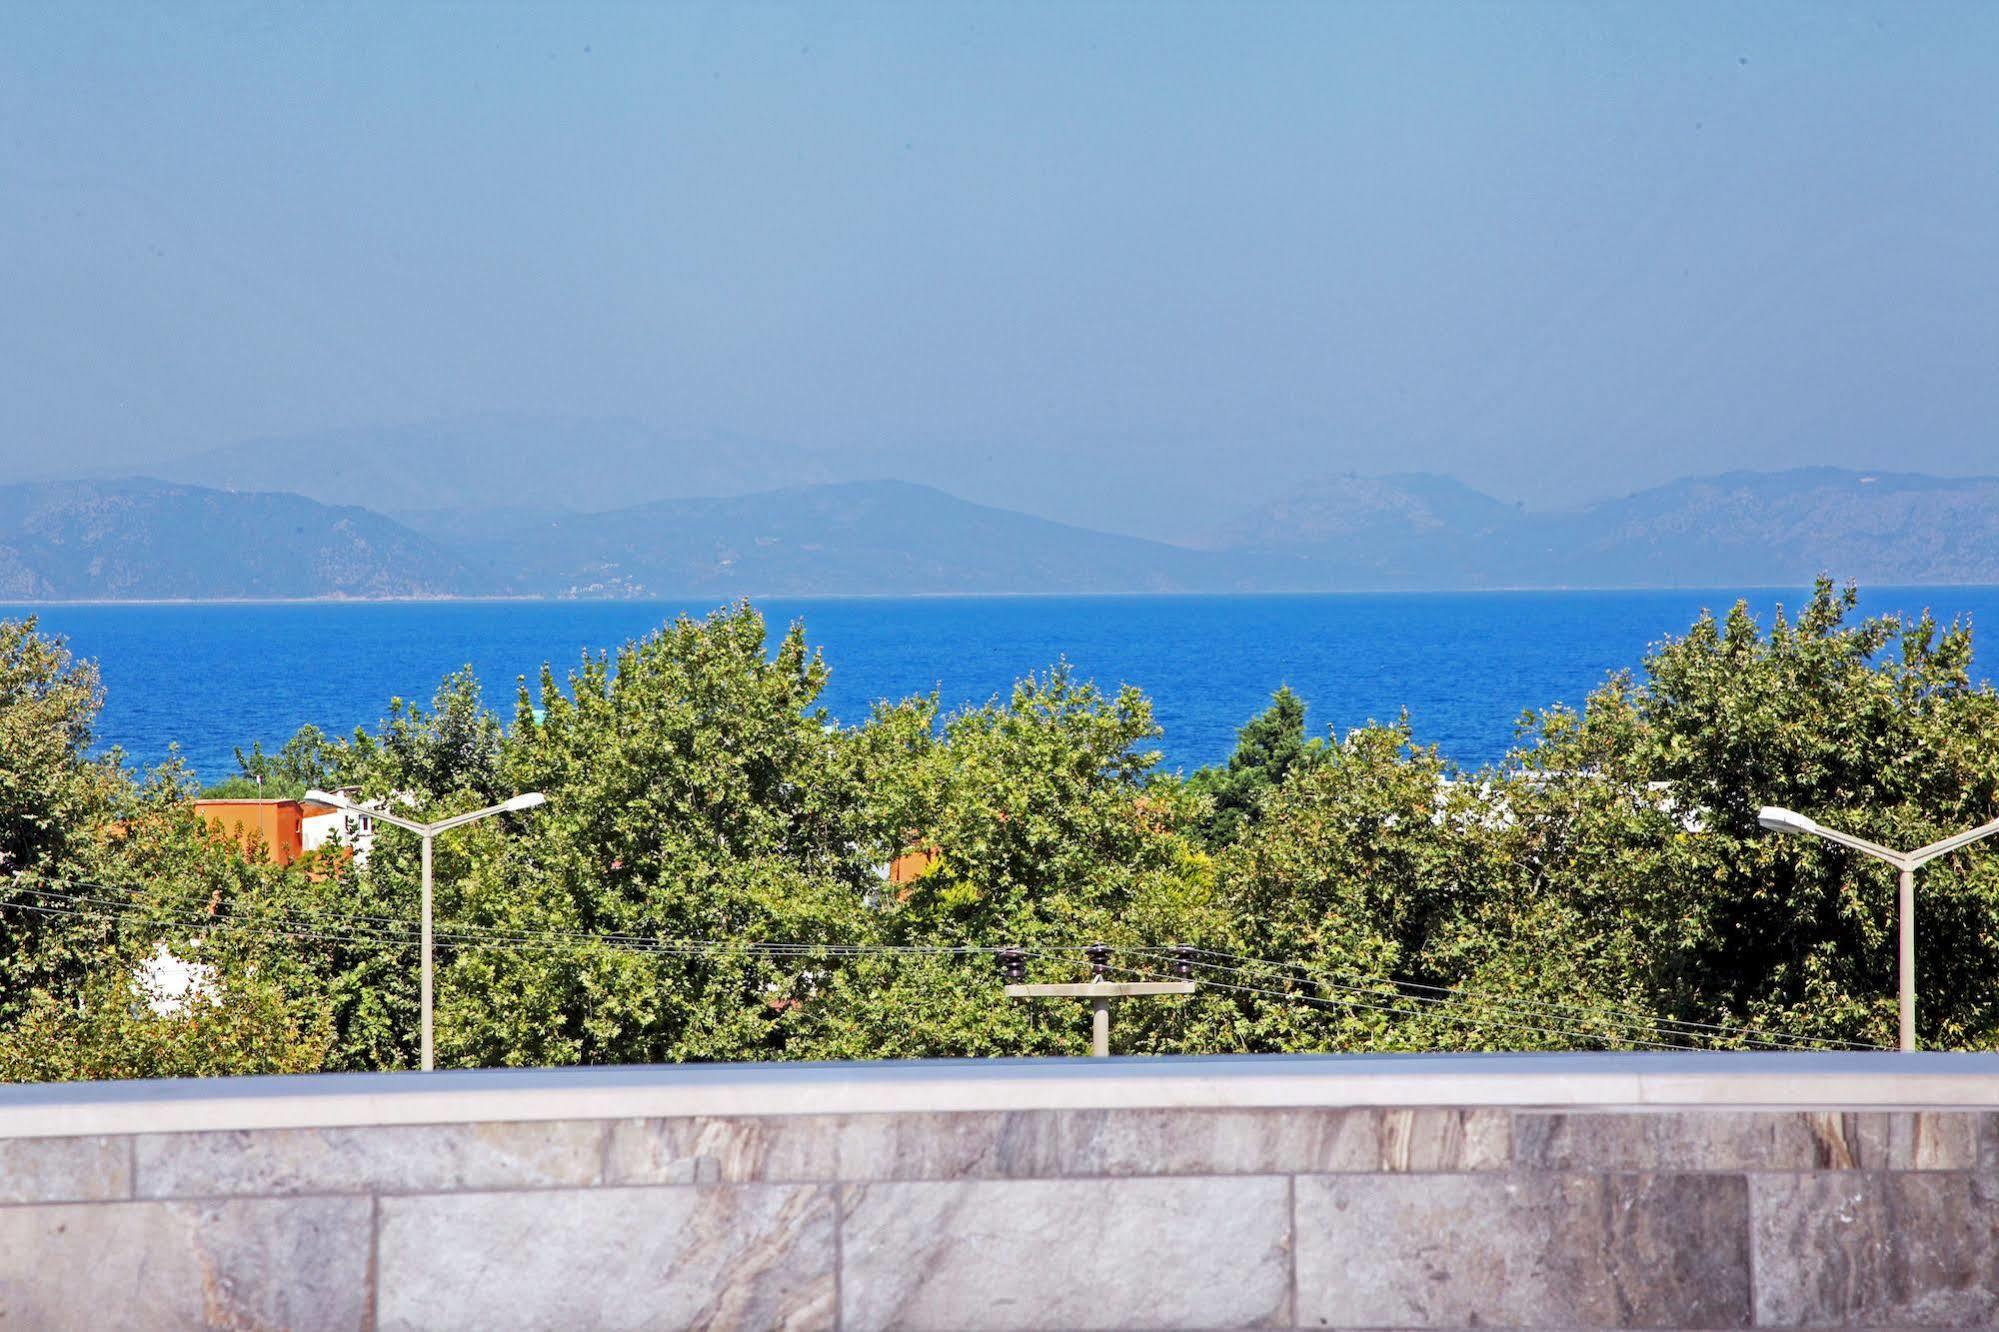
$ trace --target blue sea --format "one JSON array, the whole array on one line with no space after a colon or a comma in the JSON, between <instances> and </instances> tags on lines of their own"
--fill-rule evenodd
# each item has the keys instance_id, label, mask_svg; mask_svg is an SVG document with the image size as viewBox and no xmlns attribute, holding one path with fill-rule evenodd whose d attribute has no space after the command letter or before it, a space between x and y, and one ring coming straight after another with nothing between
<instances>
[{"instance_id":1,"label":"blue sea","mask_svg":"<svg viewBox=\"0 0 1999 1332\"><path fill-rule=\"evenodd\" d=\"M1650 643L1685 630L1703 606L1722 609L1745 597L1765 618L1778 602L1796 608L1806 589L1618 592L766 600L758 603L776 631L799 619L832 668L824 703L842 721L862 719L872 701L939 690L947 704L975 704L1005 693L1016 679L1063 659L1107 688L1128 681L1149 694L1165 734L1160 746L1166 766L1187 769L1227 757L1237 728L1286 682L1309 702L1312 727L1343 729L1408 713L1417 738L1469 766L1501 756L1524 709L1579 702L1613 670L1638 667ZM561 675L585 653L614 647L680 614L712 611L711 602L446 602L390 603L0 605L0 619L31 614L100 666L107 695L97 739L151 765L176 747L205 782L233 775L235 746L278 745L305 721L339 734L377 721L395 695L427 702L445 673L471 663L501 713L511 713L515 679L551 661ZM1994 619L1999 588L1874 589L1863 598L1864 613L1922 610Z\"/></svg>"}]
</instances>

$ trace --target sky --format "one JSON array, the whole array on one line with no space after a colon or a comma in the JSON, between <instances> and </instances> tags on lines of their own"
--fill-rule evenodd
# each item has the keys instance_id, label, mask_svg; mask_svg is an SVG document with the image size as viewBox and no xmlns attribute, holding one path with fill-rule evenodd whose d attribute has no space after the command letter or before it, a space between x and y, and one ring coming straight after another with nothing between
<instances>
[{"instance_id":1,"label":"sky","mask_svg":"<svg viewBox=\"0 0 1999 1332\"><path fill-rule=\"evenodd\" d=\"M627 418L678 436L757 439L900 470L1024 508L1073 513L1127 486L1159 498L1162 528L1320 474L1435 470L1533 508L1575 504L1693 473L1825 463L1961 474L1999 472L1999 6L1938 4L1055 4L300 5L5 6L0 26L0 479L142 465L246 439L507 413Z\"/></svg>"}]
</instances>

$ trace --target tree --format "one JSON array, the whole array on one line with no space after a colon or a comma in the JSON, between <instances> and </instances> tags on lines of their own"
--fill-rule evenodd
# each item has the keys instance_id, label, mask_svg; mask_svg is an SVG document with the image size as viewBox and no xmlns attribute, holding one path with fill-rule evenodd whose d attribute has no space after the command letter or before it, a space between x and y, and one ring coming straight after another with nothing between
<instances>
[{"instance_id":1,"label":"tree","mask_svg":"<svg viewBox=\"0 0 1999 1332\"><path fill-rule=\"evenodd\" d=\"M1226 957L1206 959L1199 976L1230 1003L1207 1007L1195 1039L1211 1047L1260 1051L1479 1048L1496 1042L1456 1023L1434 1021L1432 993L1412 986L1450 986L1460 978L1444 959L1465 918L1507 888L1503 821L1493 819L1487 784L1462 778L1434 749L1416 747L1405 723L1359 728L1290 773L1264 796L1256 836L1243 838L1220 857L1218 867L1230 937Z\"/></svg>"},{"instance_id":2,"label":"tree","mask_svg":"<svg viewBox=\"0 0 1999 1332\"><path fill-rule=\"evenodd\" d=\"M307 722L274 754L266 754L258 741L247 755L241 747L234 749L239 775L203 793L217 798L240 797L279 799L296 799L309 789L321 789L338 784L337 773L345 751L339 742L331 740L316 726Z\"/></svg>"},{"instance_id":3,"label":"tree","mask_svg":"<svg viewBox=\"0 0 1999 1332\"><path fill-rule=\"evenodd\" d=\"M846 941L864 926L863 900L876 882L849 829L860 795L844 734L815 706L827 669L794 626L767 656L763 618L745 603L699 622L685 617L609 657L589 656L563 686L544 668L536 702L524 687L495 766L504 787L544 791L549 805L507 827L472 830L441 852L439 914L475 928L615 934L634 944L656 940L662 951L586 946L552 951L465 950L449 957L441 984L440 1046L446 1058L472 1063L649 1061L772 1056L783 1052L786 995L798 984L798 969L728 945L736 941ZM406 876L407 850L378 838L373 878ZM715 946L665 951L686 940L714 941Z\"/></svg>"},{"instance_id":4,"label":"tree","mask_svg":"<svg viewBox=\"0 0 1999 1332\"><path fill-rule=\"evenodd\" d=\"M1896 1023L1893 872L1811 839L1772 836L1755 824L1762 804L1787 805L1890 845L1918 845L1999 815L1999 695L1971 678L1971 626L1889 616L1849 624L1858 594L1822 578L1794 621L1780 611L1767 635L1743 604L1721 619L1703 614L1685 637L1665 641L1646 658L1644 679L1617 677L1591 697L1581 714L1556 709L1539 717L1518 766L1545 790L1537 859L1550 886L1626 924L1644 998L1669 1016L1808 1032L1830 1038L1892 1043ZM1999 1031L1999 860L1972 852L1928 867L1918 893L1919 1027L1925 1044L1988 1045Z\"/></svg>"},{"instance_id":5,"label":"tree","mask_svg":"<svg viewBox=\"0 0 1999 1332\"><path fill-rule=\"evenodd\" d=\"M1202 993L1121 1013L1118 1049L1161 1052L1570 1048L1768 1044L1771 1033L1887 1044L1894 1032L1893 876L1821 843L1764 833L1755 810L1782 803L1894 845L1921 844L1999 813L1999 694L1972 679L1970 626L1891 618L1851 623L1855 594L1821 581L1804 610L1765 629L1745 608L1702 618L1570 709L1529 714L1506 761L1468 773L1414 740L1408 720L1311 742L1289 690L1244 728L1231 764L1183 779L1157 770L1151 707L1135 688L1106 694L1060 665L986 704L944 715L935 696L879 704L859 725L835 726L818 703L828 670L796 624L775 640L748 604L686 619L519 692L510 725L487 709L470 670L447 677L428 710L395 703L382 727L333 743L309 730L245 770L341 778L431 819L534 788L551 797L542 810L465 827L437 844L439 1055L455 1065L1079 1053L1088 1025L1073 1005L1005 1000L994 951L1019 946L1035 979L1082 979L1085 943L1109 943L1118 976L1164 976L1175 945L1193 946ZM0 820L15 905L0 907L0 1076L408 1066L415 1059L417 843L383 829L366 872L335 856L283 868L246 858L192 817L186 770L171 764L139 780L87 754L96 678L28 624L0 636ZM1918 892L1921 1036L1929 1045L1990 1045L1999 1028L1999 857L1971 853L1931 865ZM213 967L221 986L208 1006L156 1012L133 985L160 946ZM915 851L923 872L890 883L887 866Z\"/></svg>"},{"instance_id":6,"label":"tree","mask_svg":"<svg viewBox=\"0 0 1999 1332\"><path fill-rule=\"evenodd\" d=\"M304 746L322 775L363 787L371 795L384 798L392 793L419 801L444 799L464 793L495 797L504 783L500 770L504 733L500 720L484 705L481 683L469 665L447 676L436 691L430 711L401 698L391 699L388 716L375 734L359 729L345 745L318 744L316 736ZM296 735L287 750L302 742Z\"/></svg>"},{"instance_id":7,"label":"tree","mask_svg":"<svg viewBox=\"0 0 1999 1332\"><path fill-rule=\"evenodd\" d=\"M1212 809L1197 822L1195 833L1206 846L1219 849L1236 841L1256 821L1264 797L1296 769L1315 763L1324 753L1323 741L1306 739L1306 710L1304 701L1286 685L1276 691L1268 708L1239 729L1236 748L1224 767L1200 769L1189 781L1189 789L1212 800Z\"/></svg>"},{"instance_id":8,"label":"tree","mask_svg":"<svg viewBox=\"0 0 1999 1332\"><path fill-rule=\"evenodd\" d=\"M1062 667L1020 682L1007 700L956 713L935 736L935 699L879 709L858 740L866 755L867 837L884 861L897 850L935 849L930 870L899 889L880 884L867 920L872 938L893 949L832 968L800 1015L800 1053L825 1058L1077 1052L1087 1048L1087 1025L1072 1005L1013 1001L1003 997L993 949L1002 943L1028 949L1034 975L1081 980L1088 974L1078 946L1098 940L1114 946L1120 966L1148 973L1166 969L1165 947L1217 929L1208 912L1213 883L1207 860L1182 835L1197 806L1177 783L1149 781L1157 756L1148 746L1159 733L1144 695L1130 687L1107 696ZM1181 1005L1136 1006L1119 1020L1120 1049L1173 1049Z\"/></svg>"},{"instance_id":9,"label":"tree","mask_svg":"<svg viewBox=\"0 0 1999 1332\"><path fill-rule=\"evenodd\" d=\"M62 639L40 634L35 618L0 621L0 873L32 872L57 863L104 822L121 780L117 760L93 760L88 753L103 692L94 665L74 660Z\"/></svg>"},{"instance_id":10,"label":"tree","mask_svg":"<svg viewBox=\"0 0 1999 1332\"><path fill-rule=\"evenodd\" d=\"M252 972L237 971L220 981L213 993L195 993L166 1006L144 980L122 970L104 970L94 974L75 1001L59 1000L47 991L35 992L21 1021L0 1032L0 1083L314 1072L324 1067L331 1041L329 1018Z\"/></svg>"}]
</instances>

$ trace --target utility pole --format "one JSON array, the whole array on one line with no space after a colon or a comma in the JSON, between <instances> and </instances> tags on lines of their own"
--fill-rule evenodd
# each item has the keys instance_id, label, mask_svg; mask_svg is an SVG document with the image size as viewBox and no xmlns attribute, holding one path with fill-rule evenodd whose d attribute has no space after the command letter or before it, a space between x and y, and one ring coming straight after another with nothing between
<instances>
[{"instance_id":1,"label":"utility pole","mask_svg":"<svg viewBox=\"0 0 1999 1332\"><path fill-rule=\"evenodd\" d=\"M1092 1057L1105 1058L1110 1055L1110 1009L1113 998L1192 994L1198 986L1191 978L1191 949L1178 949L1174 971L1183 979L1167 982L1114 982L1107 980L1111 950L1107 945L1095 944L1084 950L1092 965L1092 980L1086 984L1024 984L1026 953L1013 947L1000 951L1000 961L1006 996L1017 998L1087 998L1092 1004Z\"/></svg>"}]
</instances>

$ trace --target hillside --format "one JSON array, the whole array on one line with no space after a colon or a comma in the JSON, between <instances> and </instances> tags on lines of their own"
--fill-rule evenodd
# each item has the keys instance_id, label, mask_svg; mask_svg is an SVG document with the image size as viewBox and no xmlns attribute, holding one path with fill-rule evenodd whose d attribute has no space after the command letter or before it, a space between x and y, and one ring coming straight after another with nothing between
<instances>
[{"instance_id":1,"label":"hillside","mask_svg":"<svg viewBox=\"0 0 1999 1332\"><path fill-rule=\"evenodd\" d=\"M400 517L419 530L444 532L472 529L491 511L594 512L662 499L737 494L836 479L819 457L808 451L720 434L677 437L628 420L513 414L497 414L367 429L337 430L235 444L148 468L166 479L219 488L293 492L324 503L358 505Z\"/></svg>"},{"instance_id":2,"label":"hillside","mask_svg":"<svg viewBox=\"0 0 1999 1332\"><path fill-rule=\"evenodd\" d=\"M1495 552L1509 548L1532 523L1516 508L1449 478L1420 474L1401 474L1375 477L1347 475L1306 484L1224 526L1205 544L1231 554L1253 571L1257 584L1279 590L1365 590L1506 585L1491 566Z\"/></svg>"},{"instance_id":3,"label":"hillside","mask_svg":"<svg viewBox=\"0 0 1999 1332\"><path fill-rule=\"evenodd\" d=\"M141 479L0 485L0 599L31 600L64 599L391 597L461 594L485 588L456 556L430 540L363 508L330 507L290 494L242 494Z\"/></svg>"},{"instance_id":4,"label":"hillside","mask_svg":"<svg viewBox=\"0 0 1999 1332\"><path fill-rule=\"evenodd\" d=\"M879 481L789 488L732 498L666 501L542 523L468 549L468 558L495 580L511 580L516 588L557 595L877 594L1179 591L1225 587L1234 559L1132 538L1101 533L963 501L936 489L901 482Z\"/></svg>"},{"instance_id":5,"label":"hillside","mask_svg":"<svg viewBox=\"0 0 1999 1332\"><path fill-rule=\"evenodd\" d=\"M1772 473L1741 472L1681 481L1589 507L1571 517L1525 572L1549 579L1587 569L1610 585L1797 583L1822 570L1873 584L1999 583L1999 478L1952 479L1825 468Z\"/></svg>"},{"instance_id":6,"label":"hillside","mask_svg":"<svg viewBox=\"0 0 1999 1332\"><path fill-rule=\"evenodd\" d=\"M1999 583L1999 481L1816 470L1693 478L1572 511L1532 513L1433 475L1343 476L1307 485L1220 528L1200 550L1114 535L963 500L933 488L893 480L793 486L724 498L668 499L573 515L531 505L419 514L424 531L365 508L329 506L295 494L229 491L143 479L0 486L0 599L451 596L486 595L725 598L741 595L1419 590L1492 588L1801 585L1823 571L1869 584Z\"/></svg>"},{"instance_id":7,"label":"hillside","mask_svg":"<svg viewBox=\"0 0 1999 1332\"><path fill-rule=\"evenodd\" d=\"M1438 476L1342 477L1314 483L1231 524L1215 544L1251 561L1256 582L1289 588L1631 587L1797 585L1824 571L1870 584L1999 583L1999 478L1952 479L1825 468L1691 478L1570 511L1522 511Z\"/></svg>"}]
</instances>

